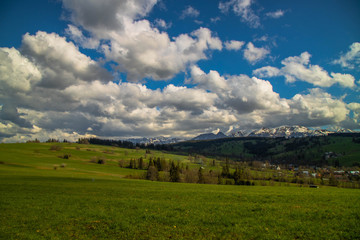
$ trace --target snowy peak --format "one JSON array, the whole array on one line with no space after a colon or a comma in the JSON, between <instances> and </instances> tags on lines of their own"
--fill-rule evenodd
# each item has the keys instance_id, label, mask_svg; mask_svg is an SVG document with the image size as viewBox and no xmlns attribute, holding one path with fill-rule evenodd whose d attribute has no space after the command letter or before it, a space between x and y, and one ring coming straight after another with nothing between
<instances>
[{"instance_id":1,"label":"snowy peak","mask_svg":"<svg viewBox=\"0 0 360 240\"><path fill-rule=\"evenodd\" d=\"M242 131L238 131L238 132L232 134L232 136L237 137L265 137L274 138L278 137L293 138L301 137L316 136L327 136L328 134L333 133L333 132L326 130L313 130L303 126L294 125L296 126L282 126L274 128L263 128L256 130L254 130L246 134Z\"/></svg>"}]
</instances>

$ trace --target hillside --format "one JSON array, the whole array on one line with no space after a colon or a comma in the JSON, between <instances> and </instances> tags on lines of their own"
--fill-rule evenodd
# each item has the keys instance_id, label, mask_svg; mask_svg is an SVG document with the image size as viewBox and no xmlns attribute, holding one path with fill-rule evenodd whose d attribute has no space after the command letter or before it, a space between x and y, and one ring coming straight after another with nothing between
<instances>
[{"instance_id":1,"label":"hillside","mask_svg":"<svg viewBox=\"0 0 360 240\"><path fill-rule=\"evenodd\" d=\"M331 165L340 164L340 166L360 166L360 133L345 133L343 134L331 134L327 136L296 138L275 138L253 137L229 138L201 141L190 141L177 143L171 145L174 151L181 152L187 154L191 154L195 153L209 156L228 157L238 161L251 161L255 160L266 161L270 161L273 163L288 163L302 165ZM330 157L325 156L330 152L335 153Z\"/></svg>"},{"instance_id":2,"label":"hillside","mask_svg":"<svg viewBox=\"0 0 360 240\"><path fill-rule=\"evenodd\" d=\"M144 171L118 167L119 159L129 159L144 156L146 150L127 149L94 145L59 143L29 143L27 144L0 144L0 235L0 239L225 239L355 239L359 234L359 209L360 197L358 190L323 186L317 189L300 187L294 187L300 185L266 186L238 186L174 183L125 179L125 176L140 174ZM153 151L148 155L161 156L167 160L176 159L182 162L188 161L185 157ZM94 160L105 160L106 164L100 164Z\"/></svg>"}]
</instances>

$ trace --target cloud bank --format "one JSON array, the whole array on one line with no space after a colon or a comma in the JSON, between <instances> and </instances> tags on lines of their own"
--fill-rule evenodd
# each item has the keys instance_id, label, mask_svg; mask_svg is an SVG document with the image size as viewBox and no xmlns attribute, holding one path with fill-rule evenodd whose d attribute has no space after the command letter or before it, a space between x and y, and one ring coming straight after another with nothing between
<instances>
[{"instance_id":1,"label":"cloud bank","mask_svg":"<svg viewBox=\"0 0 360 240\"><path fill-rule=\"evenodd\" d=\"M351 74L329 73L320 66L310 64L310 53L304 52L299 56L287 57L281 61L282 67L264 66L253 71L253 76L242 74L222 74L216 70L203 71L200 62L211 58L213 52L225 49L239 52L250 65L258 64L270 55L268 47L255 47L253 43L235 40L223 42L210 28L201 27L191 32L172 37L155 27L166 29L169 25L163 20L157 19L152 23L144 19L158 1L107 0L103 2L79 0L75 1L63 0L63 5L67 12L70 23L65 31L67 38L55 33L39 31L35 34L24 34L20 48L0 48L0 139L5 142L24 141L30 139L65 138L73 141L80 137L97 137L172 136L191 137L200 133L239 127L246 128L299 124L313 127L328 125L345 126L349 128L359 128L360 112L358 103L346 103L321 89L337 84L344 88L356 88L355 79ZM232 11L253 28L260 26L259 18L251 8L253 2L249 0L231 0L219 3L219 9L224 13ZM284 99L274 89L268 78L283 76L288 83L303 81L310 84L309 90ZM152 89L146 85L148 80L167 81L182 72L185 76L183 84L168 83L160 89ZM357 45L352 44L349 52L340 58L338 63L348 68L357 64ZM100 62L113 63L112 74L97 61L82 53L80 49L94 49L104 57ZM126 80L115 81L117 71L128 75ZM197 12L188 8L186 17L197 16Z\"/></svg>"}]
</instances>

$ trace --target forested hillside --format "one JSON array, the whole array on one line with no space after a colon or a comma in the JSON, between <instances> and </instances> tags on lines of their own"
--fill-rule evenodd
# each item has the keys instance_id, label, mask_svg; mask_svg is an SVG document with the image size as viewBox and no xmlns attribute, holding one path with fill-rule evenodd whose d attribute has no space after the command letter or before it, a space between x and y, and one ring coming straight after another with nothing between
<instances>
[{"instance_id":1,"label":"forested hillside","mask_svg":"<svg viewBox=\"0 0 360 240\"><path fill-rule=\"evenodd\" d=\"M332 134L328 136L297 138L261 138L257 137L235 138L229 138L201 141L188 141L170 145L174 151L189 154L200 154L208 156L228 157L236 161L269 161L276 164L320 165L323 166L327 165L334 166L360 166L360 133L352 133L350 134Z\"/></svg>"}]
</instances>

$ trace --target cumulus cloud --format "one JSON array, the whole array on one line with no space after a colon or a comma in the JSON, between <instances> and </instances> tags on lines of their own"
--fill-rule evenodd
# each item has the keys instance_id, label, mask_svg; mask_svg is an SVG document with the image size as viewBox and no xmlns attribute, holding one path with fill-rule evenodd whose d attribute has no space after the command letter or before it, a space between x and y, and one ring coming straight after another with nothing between
<instances>
[{"instance_id":1,"label":"cumulus cloud","mask_svg":"<svg viewBox=\"0 0 360 240\"><path fill-rule=\"evenodd\" d=\"M346 120L348 116L349 111L345 103L341 100L333 98L331 95L318 88L310 89L310 93L306 95L297 94L288 102L292 108L292 112L294 115L294 121L303 123L321 126L330 124L339 123Z\"/></svg>"},{"instance_id":2,"label":"cumulus cloud","mask_svg":"<svg viewBox=\"0 0 360 240\"><path fill-rule=\"evenodd\" d=\"M22 56L20 52L13 48L0 48L0 83L1 81L0 88L1 92L10 90L15 91L29 91L33 85L38 83L41 79L42 75L38 68L30 61L26 57Z\"/></svg>"},{"instance_id":3,"label":"cumulus cloud","mask_svg":"<svg viewBox=\"0 0 360 240\"><path fill-rule=\"evenodd\" d=\"M246 42L241 41L233 40L229 41L226 41L224 44L226 49L229 50L233 50L235 51L240 50L245 43Z\"/></svg>"},{"instance_id":4,"label":"cumulus cloud","mask_svg":"<svg viewBox=\"0 0 360 240\"><path fill-rule=\"evenodd\" d=\"M150 78L154 80L166 80L172 78L175 74L185 70L187 66L197 62L208 57L206 53L209 50L222 50L222 43L218 37L214 36L208 28L200 28L190 34L182 34L171 39L166 32L161 32L152 26L148 20L142 19L149 12L157 1L139 1L127 0L117 1L111 0L105 1L104 6L95 2L91 2L79 0L75 1L70 1L64 0L64 7L70 11L72 22L90 32L91 36L100 40L104 40L100 47L107 60L112 61L118 64L117 69L127 74L127 80L132 81L140 81L146 78ZM198 15L195 9L190 6L185 11L188 17ZM160 20L156 22L164 26L164 22ZM99 5L101 9L93 9Z\"/></svg>"},{"instance_id":5,"label":"cumulus cloud","mask_svg":"<svg viewBox=\"0 0 360 240\"><path fill-rule=\"evenodd\" d=\"M265 58L270 52L268 49L264 48L258 48L253 45L253 43L249 42L247 45L245 50L244 51L244 57L250 64L254 64Z\"/></svg>"},{"instance_id":6,"label":"cumulus cloud","mask_svg":"<svg viewBox=\"0 0 360 240\"><path fill-rule=\"evenodd\" d=\"M76 0L62 0L64 8L70 11L70 19L73 23L102 38L106 38L108 36L109 32L116 31L123 29L126 19L138 19L147 15L158 1L156 0L105 0L100 2L98 1Z\"/></svg>"},{"instance_id":7,"label":"cumulus cloud","mask_svg":"<svg viewBox=\"0 0 360 240\"><path fill-rule=\"evenodd\" d=\"M286 12L280 9L279 10L272 12L270 12L266 13L266 17L267 15L268 17L276 19L282 17L285 13Z\"/></svg>"},{"instance_id":8,"label":"cumulus cloud","mask_svg":"<svg viewBox=\"0 0 360 240\"><path fill-rule=\"evenodd\" d=\"M215 71L211 71L207 74L198 67L193 65L191 72L191 76L193 83L197 84L197 87L216 93L218 97L216 104L217 108L229 111L235 111L235 115L242 127L247 128L269 126L289 125L296 124L310 126L321 126L331 124L345 125L351 120L349 116L349 109L359 110L357 104L349 105L345 104L342 99L337 99L320 89L310 89L308 94L296 94L292 99L286 99L282 98L274 91L270 82L253 77L253 79L245 75L238 75L222 76ZM271 72L272 68L267 70Z\"/></svg>"},{"instance_id":9,"label":"cumulus cloud","mask_svg":"<svg viewBox=\"0 0 360 240\"><path fill-rule=\"evenodd\" d=\"M191 72L191 76L194 83L198 84L198 87L208 90L217 94L219 98L216 105L220 108L231 110L236 110L239 114L248 113L256 110L279 111L284 110L288 107L286 102L280 98L279 94L275 93L270 82L256 78L251 78L245 75L236 75L224 77L220 75L217 71L211 71L207 74L202 71L198 66L193 66Z\"/></svg>"},{"instance_id":10,"label":"cumulus cloud","mask_svg":"<svg viewBox=\"0 0 360 240\"><path fill-rule=\"evenodd\" d=\"M113 77L96 62L87 56L81 53L75 45L71 42L67 42L65 38L53 33L49 33L38 31L35 35L25 34L23 37L21 49L21 53L35 63L37 67L42 74L41 80L38 84L45 87L52 88L63 88L80 81L92 81L98 79L109 80Z\"/></svg>"},{"instance_id":11,"label":"cumulus cloud","mask_svg":"<svg viewBox=\"0 0 360 240\"><path fill-rule=\"evenodd\" d=\"M224 2L220 2L218 6L221 12L226 13L232 10L236 15L240 16L242 22L243 22L247 23L250 27L255 28L261 27L260 26L260 19L254 12L251 8L251 4L254 2L251 0L231 0Z\"/></svg>"},{"instance_id":12,"label":"cumulus cloud","mask_svg":"<svg viewBox=\"0 0 360 240\"><path fill-rule=\"evenodd\" d=\"M7 122L11 122L18 125L18 126L26 128L31 128L32 126L30 123L23 118L21 116L18 112L18 111L17 107L10 103L3 105L0 111L0 119Z\"/></svg>"},{"instance_id":13,"label":"cumulus cloud","mask_svg":"<svg viewBox=\"0 0 360 240\"><path fill-rule=\"evenodd\" d=\"M340 56L341 57L333 62L335 64L340 64L343 68L354 69L357 67L360 67L360 42L355 42L349 46L350 50L346 53Z\"/></svg>"},{"instance_id":14,"label":"cumulus cloud","mask_svg":"<svg viewBox=\"0 0 360 240\"><path fill-rule=\"evenodd\" d=\"M196 9L191 6L189 6L183 10L181 15L180 18L183 19L189 17L195 18L199 16L200 12Z\"/></svg>"},{"instance_id":15,"label":"cumulus cloud","mask_svg":"<svg viewBox=\"0 0 360 240\"><path fill-rule=\"evenodd\" d=\"M141 22L136 22L134 28L129 27L125 30L126 34L119 35L112 41L111 46L103 46L105 55L109 59L113 60L119 64L119 70L127 72L128 81L138 81L144 78L151 78L155 80L165 80L171 78L180 71L184 71L187 66L202 59L207 59L206 50L222 50L222 43L220 39L212 35L211 31L206 28L200 28L190 34L182 34L172 40L171 41L166 33L161 33L154 29L150 28L147 21Z\"/></svg>"},{"instance_id":16,"label":"cumulus cloud","mask_svg":"<svg viewBox=\"0 0 360 240\"><path fill-rule=\"evenodd\" d=\"M351 88L355 86L355 79L351 74L332 73L330 74L319 65L310 65L310 59L311 55L307 52L303 52L300 56L289 57L281 61L282 65L285 65L280 69L269 66L262 67L253 71L254 75L262 77L267 77L284 76L287 82L293 83L298 80L307 82L312 84L316 86L325 87L329 87L337 83L343 87L347 87Z\"/></svg>"},{"instance_id":17,"label":"cumulus cloud","mask_svg":"<svg viewBox=\"0 0 360 240\"><path fill-rule=\"evenodd\" d=\"M349 120L349 108L356 112L358 108L355 104L348 105L326 93L318 89L311 90L309 94L297 94L291 99L283 99L274 91L270 82L257 78L244 75L232 75L222 76L216 71L212 70L206 73L194 64L190 71L190 80L196 87L175 86L171 84L162 89L153 90L140 83L123 82L85 81L76 82L65 88L49 89L39 85L31 85L31 90L24 97L15 97L5 91L1 96L1 101L12 101L13 105L2 105L0 115L0 134L3 141L23 141L36 137L45 141L48 137L58 138L75 139L81 136L118 137L171 135L176 136L192 136L205 131L211 131L218 128L222 129L239 124L248 128L298 123L311 126L332 123L341 125L345 121Z\"/></svg>"},{"instance_id":18,"label":"cumulus cloud","mask_svg":"<svg viewBox=\"0 0 360 240\"><path fill-rule=\"evenodd\" d=\"M255 69L253 72L254 75L262 78L275 77L280 75L280 69L279 69L275 67L270 66L266 66L258 69Z\"/></svg>"},{"instance_id":19,"label":"cumulus cloud","mask_svg":"<svg viewBox=\"0 0 360 240\"><path fill-rule=\"evenodd\" d=\"M208 131L227 128L237 125L250 128L288 124L298 124L310 126L330 124L342 125L352 123L357 128L359 107L356 103L348 104L319 89L311 89L308 94L298 94L290 99L281 98L274 90L271 83L262 78L277 76L285 76L288 81L309 81L315 85L328 86L328 81L337 82L348 87L354 86L354 77L348 74L328 73L318 65L310 66L310 54L304 52L301 56L290 57L282 61L283 67L279 68L268 66L254 71L255 78L244 75L222 75L213 69L206 73L196 65L198 61L209 57L209 52L226 48L232 50L240 50L245 43L238 41L223 42L207 28L201 28L189 33L170 38L168 34L154 27L165 28L164 22L155 20L153 24L143 19L151 10L157 1L107 0L103 2L79 0L74 1L64 0L64 8L70 11L69 18L72 22L66 30L67 35L84 48L94 48L103 53L107 61L112 61L117 64L117 69L126 73L130 82L113 83L113 77L95 61L83 54L75 44L54 33L37 32L35 35L25 34L20 49L8 48L0 48L0 141L25 141L35 137L42 140L49 138L65 138L73 141L80 137L119 137L167 135L176 136L191 136ZM169 79L179 72L188 70L190 76L187 83L195 87L169 85L161 89L152 89L141 83L143 78L151 78L157 80ZM223 10L238 12L239 16L251 16L251 1L240 1L232 0L221 3ZM263 59L269 54L269 50L255 47L252 43L247 43L243 57L253 64Z\"/></svg>"},{"instance_id":20,"label":"cumulus cloud","mask_svg":"<svg viewBox=\"0 0 360 240\"><path fill-rule=\"evenodd\" d=\"M67 35L77 43L84 48L93 49L97 49L99 46L100 42L98 39L94 38L88 38L84 36L82 31L78 28L77 27L70 24L69 24L67 29L65 31Z\"/></svg>"},{"instance_id":21,"label":"cumulus cloud","mask_svg":"<svg viewBox=\"0 0 360 240\"><path fill-rule=\"evenodd\" d=\"M211 71L207 74L201 70L198 66L192 66L191 69L191 74L192 82L198 85L200 88L214 92L221 92L230 89L227 87L229 87L224 77L220 76L220 75L217 71L209 70Z\"/></svg>"}]
</instances>

